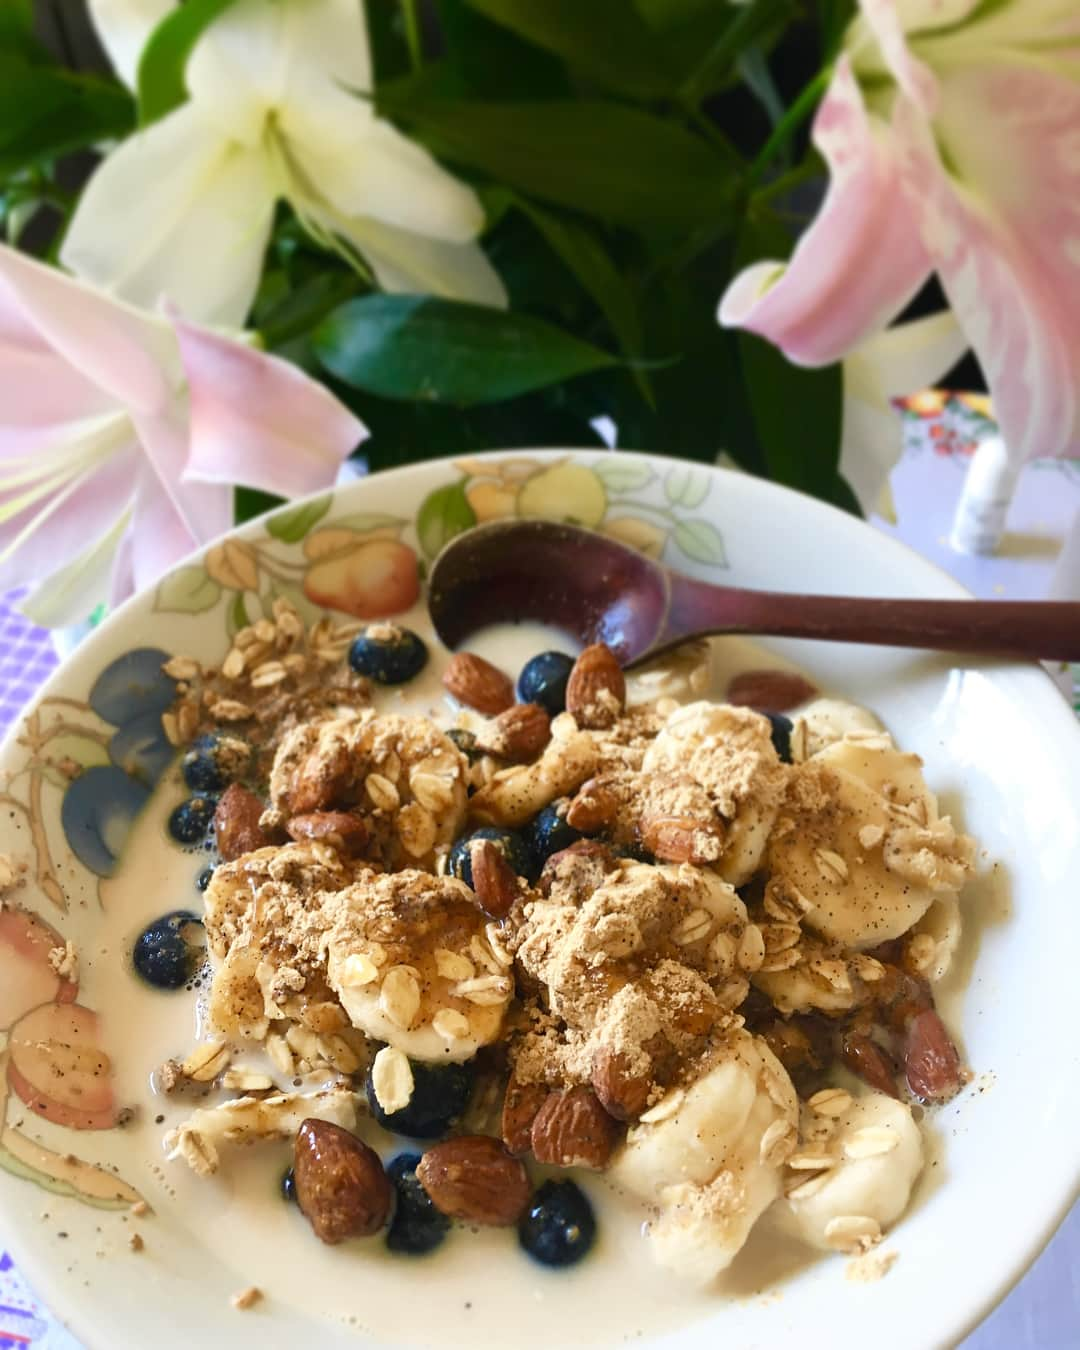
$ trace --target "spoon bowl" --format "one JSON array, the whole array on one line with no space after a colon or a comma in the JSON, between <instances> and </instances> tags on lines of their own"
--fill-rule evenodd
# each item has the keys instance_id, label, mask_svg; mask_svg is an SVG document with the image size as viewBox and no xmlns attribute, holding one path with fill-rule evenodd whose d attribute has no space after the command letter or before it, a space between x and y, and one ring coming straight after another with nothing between
<instances>
[{"instance_id":1,"label":"spoon bowl","mask_svg":"<svg viewBox=\"0 0 1080 1350\"><path fill-rule=\"evenodd\" d=\"M1080 603L924 600L789 594L714 585L688 577L611 538L579 527L543 520L514 519L494 522L465 532L449 542L436 559L429 578L429 611L443 643L455 649L477 630L498 622L538 621L562 629L583 644L606 642L624 666L631 666L695 637L724 634L768 635L1048 659L1080 660Z\"/></svg>"}]
</instances>

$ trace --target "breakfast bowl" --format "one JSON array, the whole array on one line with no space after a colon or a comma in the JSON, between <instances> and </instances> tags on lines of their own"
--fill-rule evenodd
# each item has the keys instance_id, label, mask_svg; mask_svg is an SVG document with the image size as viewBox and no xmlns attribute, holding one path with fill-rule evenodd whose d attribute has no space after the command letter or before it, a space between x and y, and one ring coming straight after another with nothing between
<instances>
[{"instance_id":1,"label":"breakfast bowl","mask_svg":"<svg viewBox=\"0 0 1080 1350\"><path fill-rule=\"evenodd\" d=\"M35 698L0 750L0 1227L38 1293L87 1346L182 1347L201 1337L240 1348L311 1341L327 1346L616 1345L780 1347L822 1339L843 1350L872 1340L884 1350L955 1345L1020 1278L1072 1203L1080 1176L1080 1051L1068 1031L1071 950L1080 950L1080 920L1071 894L1080 866L1080 729L1043 671L1032 665L830 643L712 639L706 689L719 701L740 672L797 671L814 690L872 711L903 750L915 752L942 810L978 843L960 900L964 936L934 997L970 1071L962 1092L918 1114L925 1163L905 1213L865 1261L816 1253L764 1222L719 1277L702 1286L654 1264L640 1226L650 1216L632 1194L585 1176L599 1232L587 1259L561 1270L535 1263L503 1229L466 1224L426 1257L405 1257L373 1239L322 1245L280 1188L293 1151L287 1139L232 1151L228 1165L203 1176L177 1156L184 1120L203 1099L175 1092L163 1067L183 1060L206 1027L208 973L195 962L170 967L178 935L199 927L212 852L205 837L217 784L184 781L180 760L202 715L194 671L225 668L229 653L270 640L282 619L305 626L308 650L330 680L357 636L392 621L427 637L431 663L413 693L384 689L382 709L447 710L438 676L449 660L425 628L424 575L444 544L465 528L514 515L567 521L606 533L701 579L800 592L954 598L962 589L911 552L830 506L746 476L645 454L527 450L428 463L379 475L283 508L230 533L122 607L84 641ZM535 653L562 641L525 623L478 635L468 646L512 679ZM272 690L291 670L268 649L248 692L273 718ZM218 692L219 715L242 728L253 709ZM187 1074L196 1085L221 1077L209 1054Z\"/></svg>"}]
</instances>

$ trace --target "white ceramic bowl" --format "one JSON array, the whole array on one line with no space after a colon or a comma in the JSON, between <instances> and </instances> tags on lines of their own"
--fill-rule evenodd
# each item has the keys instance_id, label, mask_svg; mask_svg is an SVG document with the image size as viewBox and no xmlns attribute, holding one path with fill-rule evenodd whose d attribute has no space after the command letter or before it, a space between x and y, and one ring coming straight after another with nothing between
<instances>
[{"instance_id":1,"label":"white ceramic bowl","mask_svg":"<svg viewBox=\"0 0 1080 1350\"><path fill-rule=\"evenodd\" d=\"M1035 666L950 660L901 650L774 642L763 644L822 685L877 710L902 746L923 755L930 784L982 845L980 874L965 894L965 960L945 1010L976 1073L975 1083L928 1126L939 1147L911 1210L889 1241L901 1258L882 1282L847 1284L842 1257L815 1262L769 1289L770 1252L739 1262L724 1295L701 1300L670 1285L641 1326L630 1295L639 1239L630 1231L611 1238L569 1277L529 1269L508 1239L457 1240L453 1253L419 1264L316 1246L293 1215L254 1221L227 1184L193 1182L163 1163L147 1082L151 1045L167 1020L161 996L139 988L125 961L130 937L159 912L193 903L160 826L165 811L181 796L159 731L163 689L153 648L220 661L235 625L254 620L276 592L345 607L396 608L410 600L408 548L428 558L455 529L506 512L560 516L611 531L702 577L805 591L954 597L961 589L917 556L836 509L748 477L646 456L527 451L421 465L359 482L241 529L124 606L66 661L0 751L0 847L30 867L16 904L40 916L42 928L19 911L0 913L0 1038L5 1128L0 1143L0 1225L38 1292L89 1347L279 1346L616 1344L644 1329L642 1342L679 1348L831 1345L832 1350L917 1350L956 1343L1007 1291L1045 1244L1074 1197L1080 1172L1080 1041L1072 1026L1073 953L1080 953L1080 729L1051 683ZM46 960L57 934L74 942L82 959L78 986L53 976ZM319 1317L329 1290L354 1300L351 1328ZM249 1313L233 1311L228 1296L253 1283L271 1295ZM129 1186L150 1200L153 1218L131 1219ZM116 1106L133 1100L140 1110L128 1125L111 1128ZM93 1207L71 1191L88 1189L110 1208ZM146 1241L138 1254L126 1242L136 1225Z\"/></svg>"}]
</instances>

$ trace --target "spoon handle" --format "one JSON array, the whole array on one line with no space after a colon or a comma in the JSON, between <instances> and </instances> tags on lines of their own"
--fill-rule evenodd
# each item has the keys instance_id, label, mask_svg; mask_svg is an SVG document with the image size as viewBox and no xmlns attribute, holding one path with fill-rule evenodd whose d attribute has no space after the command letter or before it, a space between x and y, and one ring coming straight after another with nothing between
<instances>
[{"instance_id":1,"label":"spoon handle","mask_svg":"<svg viewBox=\"0 0 1080 1350\"><path fill-rule=\"evenodd\" d=\"M1080 661L1080 602L947 601L784 594L713 586L673 575L670 607L664 642L697 633L737 633L843 641L891 646Z\"/></svg>"}]
</instances>

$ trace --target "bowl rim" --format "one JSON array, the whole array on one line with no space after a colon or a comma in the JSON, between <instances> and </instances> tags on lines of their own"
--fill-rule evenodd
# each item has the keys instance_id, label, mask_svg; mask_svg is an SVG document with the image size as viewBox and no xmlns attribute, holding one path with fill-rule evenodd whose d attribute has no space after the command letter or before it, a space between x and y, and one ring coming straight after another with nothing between
<instances>
[{"instance_id":1,"label":"bowl rim","mask_svg":"<svg viewBox=\"0 0 1080 1350\"><path fill-rule=\"evenodd\" d=\"M24 715L64 679L75 662L110 642L113 634L165 577L199 559L223 540L259 533L269 519L330 494L334 504L342 494L361 495L369 481L392 478L404 485L403 495L409 498L408 484L439 466L455 467L463 457L474 463L520 457L543 461L583 455L610 456L670 465L683 465L739 483L741 489L757 495L763 504L779 495L821 519L858 527L861 538L876 540L881 550L903 560L908 575L913 568L938 589L937 598L967 598L974 594L940 566L909 545L839 507L782 484L757 477L738 468L640 450L608 449L600 446L514 447L431 458L334 483L330 488L297 497L217 535L175 563L148 587L129 597L78 643L35 692L0 742L0 765L14 746ZM987 1291L964 1303L962 1312L946 1311L933 1345L941 1350L950 1350L981 1325L1017 1286L1048 1245L1080 1196L1080 1136L1076 1137L1070 1184L1062 1187L1058 1201L1029 1232L1006 1271ZM47 1311L89 1350L106 1350L87 1318L93 1315L68 1282L52 1283L53 1272L29 1244L24 1248L19 1230L7 1222L4 1210L0 1208L0 1241L15 1254L20 1271ZM994 671L1034 675L1045 690L1055 695L1046 704L1059 710L1046 734L1074 740L1080 752L1080 721L1039 662L1004 658L994 662Z\"/></svg>"}]
</instances>

